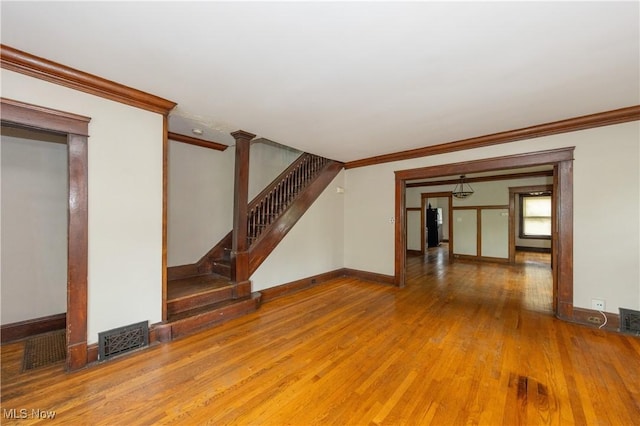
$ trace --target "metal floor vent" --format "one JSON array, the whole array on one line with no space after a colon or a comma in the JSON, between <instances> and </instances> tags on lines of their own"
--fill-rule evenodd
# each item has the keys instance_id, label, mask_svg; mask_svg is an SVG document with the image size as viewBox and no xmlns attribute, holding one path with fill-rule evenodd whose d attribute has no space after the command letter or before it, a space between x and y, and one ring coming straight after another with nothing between
<instances>
[{"instance_id":1,"label":"metal floor vent","mask_svg":"<svg viewBox=\"0 0 640 426\"><path fill-rule=\"evenodd\" d=\"M114 356L122 354L142 347L148 346L149 342L148 333L148 321L138 323L114 329L99 333L99 361L106 360Z\"/></svg>"},{"instance_id":2,"label":"metal floor vent","mask_svg":"<svg viewBox=\"0 0 640 426\"><path fill-rule=\"evenodd\" d=\"M619 308L620 314L620 330L621 332L635 335L640 336L640 311L636 311L628 309Z\"/></svg>"}]
</instances>

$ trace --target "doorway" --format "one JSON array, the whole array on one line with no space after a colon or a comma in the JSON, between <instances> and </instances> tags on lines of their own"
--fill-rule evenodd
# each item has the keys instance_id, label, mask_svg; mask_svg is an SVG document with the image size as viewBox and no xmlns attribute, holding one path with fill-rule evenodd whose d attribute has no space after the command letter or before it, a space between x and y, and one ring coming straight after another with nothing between
<instances>
[{"instance_id":1,"label":"doorway","mask_svg":"<svg viewBox=\"0 0 640 426\"><path fill-rule=\"evenodd\" d=\"M573 147L559 149L458 163L398 171L395 172L396 180L396 214L397 220L395 230L395 285L404 288L406 280L406 226L403 213L405 204L407 181L415 179L424 179L452 175L485 172L548 165L553 166L554 219L552 239L554 243L553 257L552 261L555 266L553 270L554 307L556 316L565 319L571 319L573 314L573 205Z\"/></svg>"},{"instance_id":2,"label":"doorway","mask_svg":"<svg viewBox=\"0 0 640 426\"><path fill-rule=\"evenodd\" d=\"M60 135L66 139L67 151L68 186L67 197L67 273L66 286L67 302L66 329L66 370L74 370L84 367L87 363L87 282L88 260L88 159L87 155L88 125L91 118L3 98L1 100L2 113L1 120L3 126L44 131Z\"/></svg>"},{"instance_id":3,"label":"doorway","mask_svg":"<svg viewBox=\"0 0 640 426\"><path fill-rule=\"evenodd\" d=\"M449 261L453 260L453 228L452 215L453 211L452 192L427 192L421 194L421 208L422 226L421 231L422 251L423 255L429 247L435 247L440 246L442 242L446 242ZM429 233L429 227L435 228L435 232Z\"/></svg>"},{"instance_id":4,"label":"doorway","mask_svg":"<svg viewBox=\"0 0 640 426\"><path fill-rule=\"evenodd\" d=\"M67 247L67 202L68 194L66 137L56 134L15 127L2 126L2 251L2 325L57 315L66 315Z\"/></svg>"}]
</instances>

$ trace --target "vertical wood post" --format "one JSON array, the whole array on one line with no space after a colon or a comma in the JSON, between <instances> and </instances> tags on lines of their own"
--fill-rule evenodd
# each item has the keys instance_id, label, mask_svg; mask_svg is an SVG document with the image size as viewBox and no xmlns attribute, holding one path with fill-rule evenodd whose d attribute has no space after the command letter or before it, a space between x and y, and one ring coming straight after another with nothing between
<instances>
[{"instance_id":1,"label":"vertical wood post","mask_svg":"<svg viewBox=\"0 0 640 426\"><path fill-rule=\"evenodd\" d=\"M233 234L231 260L231 281L239 283L249 280L247 232L248 191L249 163L250 142L256 135L240 130L230 134L236 139L235 171L234 188L234 201Z\"/></svg>"},{"instance_id":2,"label":"vertical wood post","mask_svg":"<svg viewBox=\"0 0 640 426\"><path fill-rule=\"evenodd\" d=\"M88 157L87 137L82 135L67 134L69 178L68 211L68 223L67 322L66 326L67 352L66 366L69 371L80 369L87 364L87 347L88 265L88 175L87 169Z\"/></svg>"}]
</instances>

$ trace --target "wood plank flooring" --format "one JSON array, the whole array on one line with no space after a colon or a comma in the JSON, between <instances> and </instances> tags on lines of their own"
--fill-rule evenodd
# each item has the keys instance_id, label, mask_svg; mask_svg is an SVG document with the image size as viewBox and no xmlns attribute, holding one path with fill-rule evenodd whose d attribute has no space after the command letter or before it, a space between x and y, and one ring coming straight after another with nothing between
<instances>
[{"instance_id":1,"label":"wood plank flooring","mask_svg":"<svg viewBox=\"0 0 640 426\"><path fill-rule=\"evenodd\" d=\"M55 411L55 420L42 420L42 424L141 425L151 424L352 425L393 424L422 425L474 424L489 425L543 424L570 425L638 425L640 418L640 338L558 321L551 313L551 291L549 263L540 254L526 255L518 266L458 261L450 266L438 248L421 257L408 258L408 287L401 289L344 277L265 304L259 311L198 334L166 344L162 344L70 375L59 366L21 373L22 343L2 345L2 424L27 424L41 421L31 418L32 409ZM28 419L18 421L6 418L11 409L28 409Z\"/></svg>"}]
</instances>

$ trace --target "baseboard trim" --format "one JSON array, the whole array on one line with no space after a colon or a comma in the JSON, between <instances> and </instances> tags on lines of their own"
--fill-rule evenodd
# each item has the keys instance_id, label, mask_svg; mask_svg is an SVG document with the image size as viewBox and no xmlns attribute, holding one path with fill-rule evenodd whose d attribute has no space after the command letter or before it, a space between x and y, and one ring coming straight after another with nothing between
<instances>
[{"instance_id":1,"label":"baseboard trim","mask_svg":"<svg viewBox=\"0 0 640 426\"><path fill-rule=\"evenodd\" d=\"M262 294L262 299L263 303L316 286L334 279L342 277L348 277L389 285L395 285L395 277L371 272L363 271L347 268L342 268L297 280L291 282L276 286L267 289L259 290Z\"/></svg>"},{"instance_id":2,"label":"baseboard trim","mask_svg":"<svg viewBox=\"0 0 640 426\"><path fill-rule=\"evenodd\" d=\"M454 254L454 258L456 261L459 260L477 262L503 263L508 263L509 259L505 258L501 258L482 256L465 255L459 254Z\"/></svg>"},{"instance_id":3,"label":"baseboard trim","mask_svg":"<svg viewBox=\"0 0 640 426\"><path fill-rule=\"evenodd\" d=\"M551 253L551 248L533 247L519 246L515 246L516 251L532 252L543 253Z\"/></svg>"},{"instance_id":4,"label":"baseboard trim","mask_svg":"<svg viewBox=\"0 0 640 426\"><path fill-rule=\"evenodd\" d=\"M26 338L31 336L56 330L65 329L66 327L66 313L62 313L39 318L28 320L2 325L0 328L0 339L1 343L6 343Z\"/></svg>"},{"instance_id":5,"label":"baseboard trim","mask_svg":"<svg viewBox=\"0 0 640 426\"><path fill-rule=\"evenodd\" d=\"M391 285L395 285L395 277L393 276L371 272L352 269L348 268L344 268L344 276L356 278L366 281L370 281L378 283Z\"/></svg>"},{"instance_id":6,"label":"baseboard trim","mask_svg":"<svg viewBox=\"0 0 640 426\"><path fill-rule=\"evenodd\" d=\"M307 289L339 277L343 277L345 273L343 268L331 271L309 277L297 280L263 290L259 290L262 294L262 301L263 303L291 294Z\"/></svg>"},{"instance_id":7,"label":"baseboard trim","mask_svg":"<svg viewBox=\"0 0 640 426\"><path fill-rule=\"evenodd\" d=\"M603 315L599 311L588 309L573 307L573 316L568 320L571 322L588 326L594 328L600 328L604 321ZM619 332L620 324L620 318L619 314L604 312L607 319L606 325L601 328L609 331ZM598 322L595 322L597 318Z\"/></svg>"},{"instance_id":8,"label":"baseboard trim","mask_svg":"<svg viewBox=\"0 0 640 426\"><path fill-rule=\"evenodd\" d=\"M422 252L419 250L412 250L408 249L407 252L408 255L422 255Z\"/></svg>"}]
</instances>

